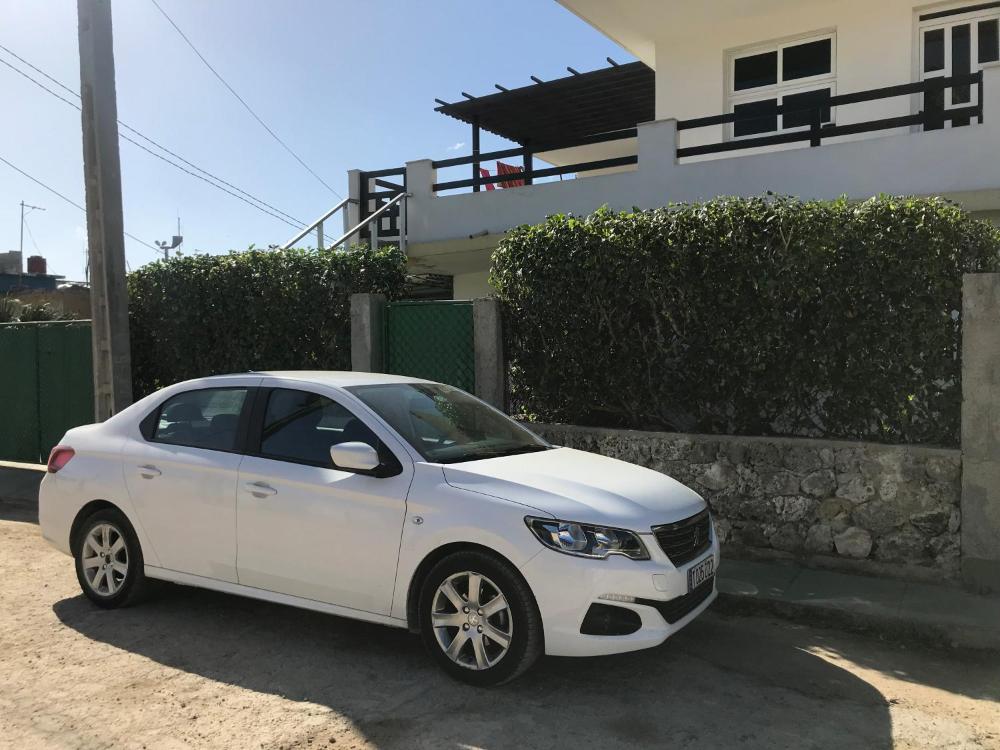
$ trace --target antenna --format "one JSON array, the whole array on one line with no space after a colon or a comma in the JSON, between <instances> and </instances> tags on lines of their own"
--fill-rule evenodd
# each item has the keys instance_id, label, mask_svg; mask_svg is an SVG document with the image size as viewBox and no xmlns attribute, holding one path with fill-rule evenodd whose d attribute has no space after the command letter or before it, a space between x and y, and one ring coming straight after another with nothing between
<instances>
[{"instance_id":1,"label":"antenna","mask_svg":"<svg viewBox=\"0 0 1000 750\"><path fill-rule=\"evenodd\" d=\"M169 260L169 251L177 248L182 244L183 240L181 233L181 225L179 213L178 212L177 221L177 234L173 236L171 241L169 244L164 241L156 241L157 247L163 252L164 260Z\"/></svg>"}]
</instances>

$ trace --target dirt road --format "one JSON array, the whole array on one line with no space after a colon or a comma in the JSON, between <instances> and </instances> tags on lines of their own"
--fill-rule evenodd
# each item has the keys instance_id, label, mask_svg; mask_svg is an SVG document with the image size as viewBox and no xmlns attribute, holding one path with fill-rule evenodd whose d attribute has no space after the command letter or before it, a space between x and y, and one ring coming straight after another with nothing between
<instances>
[{"instance_id":1,"label":"dirt road","mask_svg":"<svg viewBox=\"0 0 1000 750\"><path fill-rule=\"evenodd\" d=\"M658 650L614 657L582 660L546 658L519 682L488 692L452 683L429 662L418 639L405 632L194 589L168 586L153 601L132 609L108 612L96 609L80 595L70 560L48 546L26 515L0 510L0 748L486 748L490 749L658 747L667 748L1000 748L1000 658L911 649L866 638L760 618L729 618L709 613Z\"/></svg>"}]
</instances>

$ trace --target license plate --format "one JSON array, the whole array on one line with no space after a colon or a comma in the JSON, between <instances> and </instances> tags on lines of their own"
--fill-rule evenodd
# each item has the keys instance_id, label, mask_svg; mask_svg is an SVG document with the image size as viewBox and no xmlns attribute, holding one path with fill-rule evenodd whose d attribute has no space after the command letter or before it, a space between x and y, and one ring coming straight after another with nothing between
<instances>
[{"instance_id":1,"label":"license plate","mask_svg":"<svg viewBox=\"0 0 1000 750\"><path fill-rule=\"evenodd\" d=\"M715 561L713 556L711 556L688 570L688 591L690 592L713 577Z\"/></svg>"}]
</instances>

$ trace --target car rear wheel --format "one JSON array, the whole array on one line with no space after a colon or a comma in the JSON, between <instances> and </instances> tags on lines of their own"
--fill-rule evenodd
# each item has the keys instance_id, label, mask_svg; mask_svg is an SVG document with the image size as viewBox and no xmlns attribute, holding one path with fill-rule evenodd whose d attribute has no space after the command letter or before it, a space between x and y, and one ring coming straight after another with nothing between
<instances>
[{"instance_id":1,"label":"car rear wheel","mask_svg":"<svg viewBox=\"0 0 1000 750\"><path fill-rule=\"evenodd\" d=\"M419 606L421 630L425 644L437 662L453 677L467 683L480 686L498 685L514 679L530 667L542 651L541 619L534 599L526 584L514 568L497 556L477 551L465 551L452 554L437 563L424 581Z\"/></svg>"},{"instance_id":2,"label":"car rear wheel","mask_svg":"<svg viewBox=\"0 0 1000 750\"><path fill-rule=\"evenodd\" d=\"M114 508L104 508L93 513L81 524L73 546L77 575L82 591L89 599L102 608L116 608L134 603L142 597L147 587L142 552L133 528L124 514Z\"/></svg>"}]
</instances>

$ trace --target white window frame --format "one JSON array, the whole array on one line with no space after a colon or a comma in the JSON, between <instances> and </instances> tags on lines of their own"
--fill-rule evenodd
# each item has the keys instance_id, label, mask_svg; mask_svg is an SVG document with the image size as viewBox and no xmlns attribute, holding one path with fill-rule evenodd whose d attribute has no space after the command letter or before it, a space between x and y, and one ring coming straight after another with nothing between
<instances>
[{"instance_id":1,"label":"white window frame","mask_svg":"<svg viewBox=\"0 0 1000 750\"><path fill-rule=\"evenodd\" d=\"M952 39L951 28L968 24L970 28L970 73L974 74L982 69L1000 64L997 60L980 64L978 57L978 49L979 21L1000 20L1000 7L989 8L950 15L921 21L919 17L928 11L934 12L945 11L951 8L957 10L977 4L972 0L966 0L952 5L929 9L925 8L916 13L916 46L917 80L927 80L940 77L949 77L953 75L952 64ZM944 69L925 72L925 33L934 30L944 30ZM944 107L948 109L978 105L978 88L973 85L970 92L970 102L961 104L952 104L950 94L946 94ZM953 128L954 122L947 121L944 128ZM917 96L917 108L922 107Z\"/></svg>"},{"instance_id":2,"label":"white window frame","mask_svg":"<svg viewBox=\"0 0 1000 750\"><path fill-rule=\"evenodd\" d=\"M951 34L947 32L955 26L970 25L970 72L974 74L983 68L997 65L998 61L980 63L978 58L979 22L1000 20L1000 7L964 13L918 22L917 28L918 48L918 72L920 79L952 76ZM939 71L924 72L925 53L924 36L926 32L940 29L945 31L944 68Z\"/></svg>"},{"instance_id":3,"label":"white window frame","mask_svg":"<svg viewBox=\"0 0 1000 750\"><path fill-rule=\"evenodd\" d=\"M725 111L732 114L738 105L770 99L776 99L780 107L786 96L814 91L820 88L829 88L831 97L837 95L837 31L833 30L807 34L734 49L726 51L726 94ZM830 73L796 79L786 82L782 80L784 49L827 39L831 41ZM738 59L777 51L777 83L740 91L735 91L735 66ZM726 125L724 140L741 140L789 132L807 131L809 126L782 128L783 115L778 115L778 125L777 130L743 136L735 137L735 123ZM836 124L836 108L832 108L829 123Z\"/></svg>"}]
</instances>

